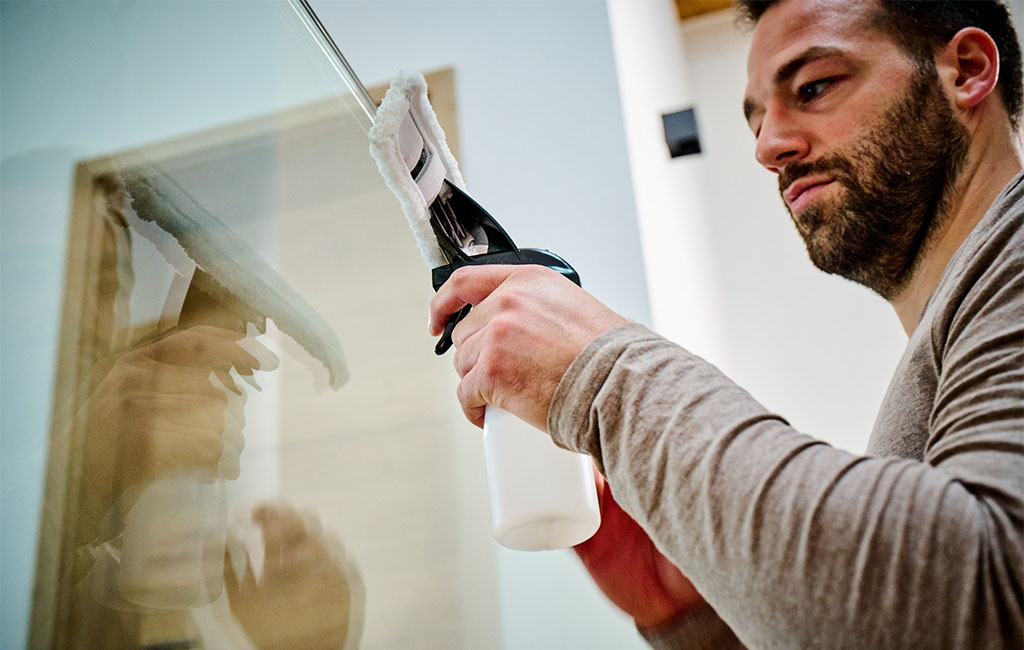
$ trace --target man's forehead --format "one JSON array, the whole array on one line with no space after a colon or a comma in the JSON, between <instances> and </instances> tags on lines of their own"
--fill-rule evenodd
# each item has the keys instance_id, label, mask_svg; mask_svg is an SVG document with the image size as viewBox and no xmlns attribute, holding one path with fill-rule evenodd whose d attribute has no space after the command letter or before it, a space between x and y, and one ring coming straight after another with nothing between
<instances>
[{"instance_id":1,"label":"man's forehead","mask_svg":"<svg viewBox=\"0 0 1024 650\"><path fill-rule=\"evenodd\" d=\"M864 35L871 9L875 6L874 0L783 0L768 9L757 22L747 62L748 96L764 90L774 82L781 69L811 50L829 49L837 54L851 47L853 40Z\"/></svg>"}]
</instances>

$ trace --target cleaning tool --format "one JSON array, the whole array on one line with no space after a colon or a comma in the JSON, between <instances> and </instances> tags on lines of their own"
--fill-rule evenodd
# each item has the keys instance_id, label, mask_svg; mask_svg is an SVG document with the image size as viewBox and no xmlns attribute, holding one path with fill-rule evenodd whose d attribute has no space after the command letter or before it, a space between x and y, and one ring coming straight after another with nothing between
<instances>
[{"instance_id":1,"label":"cleaning tool","mask_svg":"<svg viewBox=\"0 0 1024 650\"><path fill-rule=\"evenodd\" d=\"M370 150L386 183L398 199L409 222L423 256L432 269L432 281L435 291L461 266L484 264L539 264L553 268L579 285L579 276L566 261L546 250L518 248L502 227L466 193L463 179L427 97L427 84L420 73L399 73L391 84L369 130ZM544 433L496 407L488 406L485 411L484 448L495 537L500 544L516 550L542 550L564 548L580 543L596 533L600 520L591 458L559 448ZM450 317L434 351L441 355L450 347L453 328L471 309L468 305Z\"/></svg>"},{"instance_id":2,"label":"cleaning tool","mask_svg":"<svg viewBox=\"0 0 1024 650\"><path fill-rule=\"evenodd\" d=\"M293 6L323 50L334 55L336 70L373 124L369 131L370 150L389 189L398 199L426 263L432 270L432 284L436 291L458 267L480 264L538 264L553 268L579 285L579 276L565 260L545 250L518 248L502 227L467 194L463 179L427 96L427 83L420 73L398 73L378 108L306 0L292 0ZM484 447L495 539L504 546L517 550L544 550L570 547L591 537L601 524L591 457L557 447L546 434L492 405L485 410ZM441 355L451 346L451 332L472 307L468 305L450 317L434 351Z\"/></svg>"}]
</instances>

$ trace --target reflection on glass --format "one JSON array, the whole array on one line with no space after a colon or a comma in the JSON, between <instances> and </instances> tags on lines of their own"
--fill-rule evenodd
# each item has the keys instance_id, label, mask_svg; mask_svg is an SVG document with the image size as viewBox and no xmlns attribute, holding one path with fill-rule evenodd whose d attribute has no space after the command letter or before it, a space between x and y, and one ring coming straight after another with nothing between
<instances>
[{"instance_id":1,"label":"reflection on glass","mask_svg":"<svg viewBox=\"0 0 1024 650\"><path fill-rule=\"evenodd\" d=\"M32 604L26 644L34 648L497 648L501 645L494 560L479 445L458 411L450 365L436 360L422 320L431 294L429 279L397 203L380 178L366 147L367 116L290 3L105 3L29 4L3 16L26 34L53 23L58 11L74 15L74 34L19 43L12 56L46 68L78 65L76 37L94 44L85 67L119 71L95 80L103 89L92 94L57 77L41 92L53 106L75 105L66 117L5 142L3 189L25 169L42 170L41 194L59 196L68 224L63 298L41 521L32 583L18 595ZM451 70L427 76L438 105L454 96ZM42 140L60 133L91 143L81 149ZM31 219L20 203L5 203L5 218Z\"/></svg>"},{"instance_id":2,"label":"reflection on glass","mask_svg":"<svg viewBox=\"0 0 1024 650\"><path fill-rule=\"evenodd\" d=\"M228 562L226 581L231 612L256 647L304 650L356 647L361 636L365 598L358 568L345 557L339 541L328 536L316 518L303 519L298 513L284 506L269 504L254 510L253 521L262 531L263 574L257 579L251 557L245 556L241 569Z\"/></svg>"},{"instance_id":3,"label":"reflection on glass","mask_svg":"<svg viewBox=\"0 0 1024 650\"><path fill-rule=\"evenodd\" d=\"M332 555L316 521L306 523L286 508L267 505L256 510L252 522L261 528L265 572L259 581L237 525L229 527L226 482L240 478L248 390L262 390L256 376L279 368L279 357L259 341L270 319L326 370L324 383L336 390L349 378L339 341L324 319L253 250L168 175L148 162L93 161L92 171L109 164L111 171L94 175L91 217L102 233L80 295L91 305L92 326L81 329L92 339L77 348L98 357L82 387L87 394L55 445L63 450L81 447L82 464L75 488L82 508L70 523L75 531L67 614L80 624L71 626L70 648L173 644L197 648L202 642L201 626L182 613L214 603L223 594L227 572L229 610L249 641L262 648L355 646L362 623L349 615L363 610L340 563ZM131 297L160 267L170 278L158 317L140 318ZM146 240L160 255L146 265L132 248Z\"/></svg>"}]
</instances>

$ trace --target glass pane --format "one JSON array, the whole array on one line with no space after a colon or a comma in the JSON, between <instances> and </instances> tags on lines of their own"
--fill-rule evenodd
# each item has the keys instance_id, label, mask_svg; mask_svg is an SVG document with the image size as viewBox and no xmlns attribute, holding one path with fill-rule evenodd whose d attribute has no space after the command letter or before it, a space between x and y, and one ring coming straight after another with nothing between
<instances>
[{"instance_id":1,"label":"glass pane","mask_svg":"<svg viewBox=\"0 0 1024 650\"><path fill-rule=\"evenodd\" d=\"M500 648L495 563L478 442L453 397L456 380L449 364L437 361L424 325L430 278L398 206L366 150L370 115L353 95L343 73L293 5L283 2L4 2L2 27L3 403L3 647L76 648ZM434 93L453 94L453 76L444 70L427 78ZM12 349L8 341L38 341Z\"/></svg>"}]
</instances>

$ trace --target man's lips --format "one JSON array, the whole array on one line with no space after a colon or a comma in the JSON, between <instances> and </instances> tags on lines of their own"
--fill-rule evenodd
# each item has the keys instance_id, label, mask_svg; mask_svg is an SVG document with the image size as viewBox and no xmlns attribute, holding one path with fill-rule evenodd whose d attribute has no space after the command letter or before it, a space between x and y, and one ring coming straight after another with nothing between
<instances>
[{"instance_id":1,"label":"man's lips","mask_svg":"<svg viewBox=\"0 0 1024 650\"><path fill-rule=\"evenodd\" d=\"M801 210L804 206L812 200L826 187L834 182L834 179L827 177L818 177L795 181L788 186L783 193L783 197L789 207L791 212L795 214Z\"/></svg>"}]
</instances>

